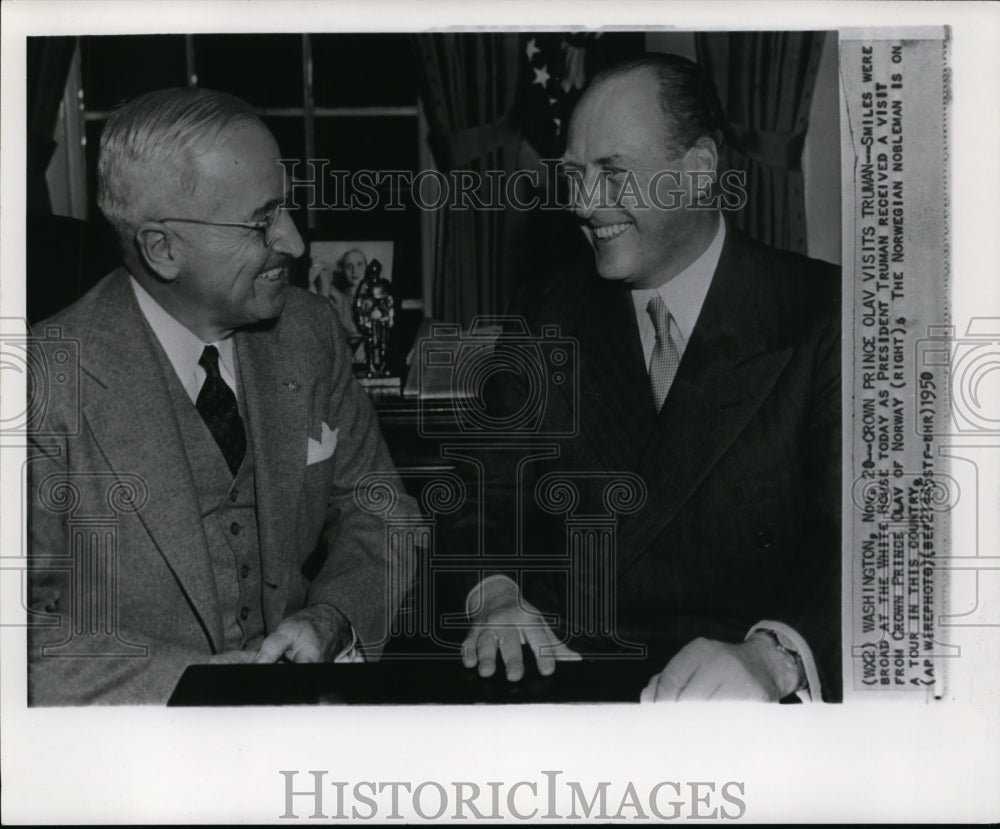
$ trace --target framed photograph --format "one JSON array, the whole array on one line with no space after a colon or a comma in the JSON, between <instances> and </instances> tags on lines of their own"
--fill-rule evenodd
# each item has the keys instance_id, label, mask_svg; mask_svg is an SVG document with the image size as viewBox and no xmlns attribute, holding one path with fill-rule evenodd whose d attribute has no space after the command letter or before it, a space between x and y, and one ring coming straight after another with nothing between
<instances>
[{"instance_id":1,"label":"framed photograph","mask_svg":"<svg viewBox=\"0 0 1000 829\"><path fill-rule=\"evenodd\" d=\"M392 281L394 243L390 241L335 241L317 240L310 244L307 284L310 292L334 298L334 291L343 294L357 286L364 277L367 266L376 259L382 266L381 278Z\"/></svg>"},{"instance_id":2,"label":"framed photograph","mask_svg":"<svg viewBox=\"0 0 1000 829\"><path fill-rule=\"evenodd\" d=\"M317 240L310 243L307 285L310 292L329 298L336 307L349 341L355 349L354 362L365 363L365 351L362 342L362 335L354 318L353 307L355 296L371 264L377 261L381 266L380 278L392 282L392 264L394 243L390 241L335 241Z\"/></svg>"}]
</instances>

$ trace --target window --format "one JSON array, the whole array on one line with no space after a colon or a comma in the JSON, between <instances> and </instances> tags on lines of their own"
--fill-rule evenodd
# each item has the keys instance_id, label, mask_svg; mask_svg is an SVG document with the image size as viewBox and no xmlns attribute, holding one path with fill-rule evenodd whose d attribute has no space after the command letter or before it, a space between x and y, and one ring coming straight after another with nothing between
<instances>
[{"instance_id":1,"label":"window","mask_svg":"<svg viewBox=\"0 0 1000 829\"><path fill-rule=\"evenodd\" d=\"M429 155L423 144L415 65L407 34L256 34L226 35L87 36L79 38L79 75L69 81L79 86L83 106L88 216L96 216L96 164L100 135L107 118L117 104L144 91L169 86L194 85L228 91L253 104L278 141L284 157L292 159L329 159L327 170L420 170L429 165ZM393 282L397 296L412 308L423 295L422 240L427 237L429 217L413 206L407 190L398 193L403 210L387 210L388 198L380 198L374 210L306 210L304 204L293 215L305 239L393 240L394 246ZM311 168L300 166L300 175L306 175Z\"/></svg>"}]
</instances>

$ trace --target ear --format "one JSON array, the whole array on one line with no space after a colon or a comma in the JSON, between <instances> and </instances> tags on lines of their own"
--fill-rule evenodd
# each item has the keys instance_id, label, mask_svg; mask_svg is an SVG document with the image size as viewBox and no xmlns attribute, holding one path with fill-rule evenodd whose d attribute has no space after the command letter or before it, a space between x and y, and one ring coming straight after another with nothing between
<instances>
[{"instance_id":1,"label":"ear","mask_svg":"<svg viewBox=\"0 0 1000 829\"><path fill-rule=\"evenodd\" d=\"M696 162L693 169L715 172L718 166L719 155L716 143L713 139L707 136L702 136L696 140L695 144L690 148L689 152L693 154L693 161Z\"/></svg>"},{"instance_id":2,"label":"ear","mask_svg":"<svg viewBox=\"0 0 1000 829\"><path fill-rule=\"evenodd\" d=\"M718 164L718 151L714 140L706 136L697 139L694 145L689 148L687 156L688 171L691 178L689 184L693 184L698 193L689 193L699 202L711 196L715 183L715 176Z\"/></svg>"},{"instance_id":3,"label":"ear","mask_svg":"<svg viewBox=\"0 0 1000 829\"><path fill-rule=\"evenodd\" d=\"M145 265L162 279L169 281L176 279L182 268L183 263L181 251L164 224L156 222L147 222L140 226L135 237L136 246Z\"/></svg>"}]
</instances>

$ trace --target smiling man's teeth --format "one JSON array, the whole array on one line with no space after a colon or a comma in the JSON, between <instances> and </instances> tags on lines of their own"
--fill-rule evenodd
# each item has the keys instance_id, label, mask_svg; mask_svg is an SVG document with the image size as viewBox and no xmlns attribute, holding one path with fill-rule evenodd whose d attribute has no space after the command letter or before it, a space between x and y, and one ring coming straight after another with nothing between
<instances>
[{"instance_id":1,"label":"smiling man's teeth","mask_svg":"<svg viewBox=\"0 0 1000 829\"><path fill-rule=\"evenodd\" d=\"M281 279L284 271L284 267L279 267L259 274L257 278L269 281L277 281Z\"/></svg>"},{"instance_id":2,"label":"smiling man's teeth","mask_svg":"<svg viewBox=\"0 0 1000 829\"><path fill-rule=\"evenodd\" d=\"M622 223L618 224L603 226L597 226L592 228L594 235L601 240L607 240L619 236L629 227L629 223Z\"/></svg>"}]
</instances>

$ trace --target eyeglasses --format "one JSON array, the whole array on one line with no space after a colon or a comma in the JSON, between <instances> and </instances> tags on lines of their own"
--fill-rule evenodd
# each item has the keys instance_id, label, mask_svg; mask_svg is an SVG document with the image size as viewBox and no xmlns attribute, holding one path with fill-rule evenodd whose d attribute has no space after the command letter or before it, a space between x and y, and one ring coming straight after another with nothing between
<instances>
[{"instance_id":1,"label":"eyeglasses","mask_svg":"<svg viewBox=\"0 0 1000 829\"><path fill-rule=\"evenodd\" d=\"M269 247L274 243L278 222L283 209L279 207L274 209L267 219L254 222L226 221L212 221L189 218L168 217L160 219L161 222L173 222L193 224L205 226L230 227L247 229L263 233L265 247Z\"/></svg>"}]
</instances>

